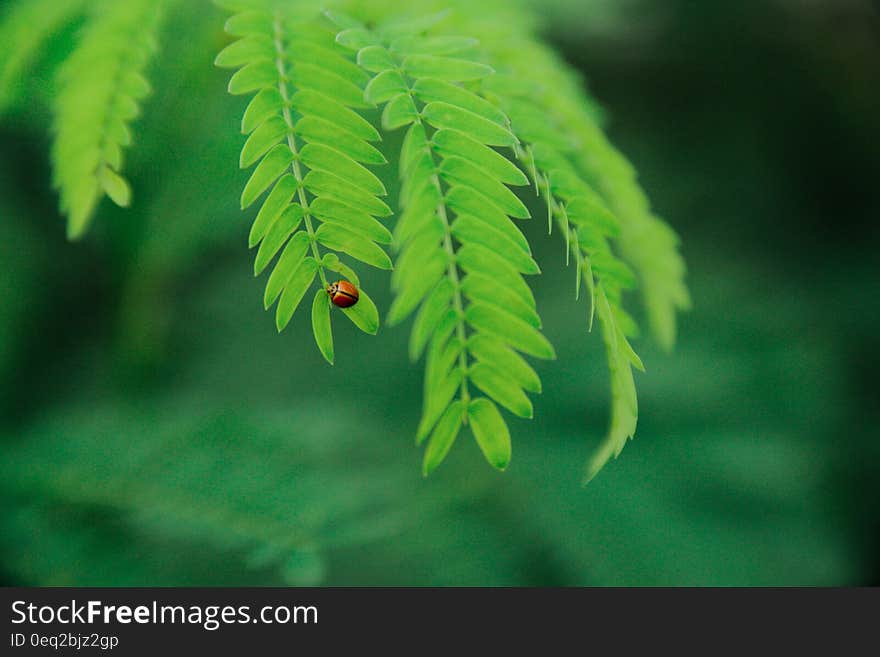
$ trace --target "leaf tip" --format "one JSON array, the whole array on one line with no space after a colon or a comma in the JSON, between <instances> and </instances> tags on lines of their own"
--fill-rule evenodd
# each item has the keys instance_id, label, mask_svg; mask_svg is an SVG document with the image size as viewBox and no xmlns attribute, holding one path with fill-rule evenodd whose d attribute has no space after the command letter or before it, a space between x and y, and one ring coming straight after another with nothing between
<instances>
[{"instance_id":1,"label":"leaf tip","mask_svg":"<svg viewBox=\"0 0 880 657\"><path fill-rule=\"evenodd\" d=\"M75 242L82 238L85 232L85 226L74 226L72 222L68 222L66 234L68 241Z\"/></svg>"}]
</instances>

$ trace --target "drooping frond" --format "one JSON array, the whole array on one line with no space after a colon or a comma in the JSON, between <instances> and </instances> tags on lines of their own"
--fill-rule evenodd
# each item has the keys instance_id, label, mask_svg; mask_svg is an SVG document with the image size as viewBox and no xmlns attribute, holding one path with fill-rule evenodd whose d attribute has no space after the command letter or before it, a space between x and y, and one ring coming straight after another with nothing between
<instances>
[{"instance_id":1,"label":"drooping frond","mask_svg":"<svg viewBox=\"0 0 880 657\"><path fill-rule=\"evenodd\" d=\"M160 0L131 0L124 2L106 0L94 3L75 50L59 71L57 96L55 102L55 136L52 152L54 183L60 194L61 209L68 217L68 236L72 239L82 236L87 229L98 203L105 194L120 206L128 206L131 196L130 185L120 174L123 163L123 149L131 145L130 123L140 114L140 101L149 93L150 87L143 74L148 63L157 48L156 39L164 2Z\"/></svg>"},{"instance_id":2,"label":"drooping frond","mask_svg":"<svg viewBox=\"0 0 880 657\"><path fill-rule=\"evenodd\" d=\"M567 243L568 254L574 259L576 274L575 289L579 296L582 281L586 285L589 297L588 327L592 328L594 317L598 319L603 336L610 375L612 404L609 430L597 452L590 458L586 468L585 481L592 479L612 455L616 457L636 431L638 407L632 372L632 366L644 371L642 363L629 343L628 336L636 335L638 327L622 306L623 291L637 286L635 274L612 250L610 240L620 234L620 223L595 191L581 178L562 155L546 142L534 141L524 150L522 155L527 167L535 172L535 183L547 202L549 217L556 222Z\"/></svg>"},{"instance_id":3,"label":"drooping frond","mask_svg":"<svg viewBox=\"0 0 880 657\"><path fill-rule=\"evenodd\" d=\"M444 16L439 14L412 21L388 20L373 32L346 20L336 40L358 52L358 63L373 76L366 88L366 99L383 107L382 125L385 130L405 129L400 164L402 213L395 228L395 245L400 254L391 284L397 295L387 318L390 324L400 323L417 310L410 341L410 356L415 360L427 351L423 416L417 431L417 442L428 440L422 469L427 475L444 460L464 423L469 425L489 464L504 470L511 454L509 431L498 405L520 417L531 418L534 410L526 392L541 392L537 374L517 352L539 358L555 358L554 349L540 331L541 323L533 296L522 276L541 272L524 237L512 219L529 219L529 212L509 187L529 183L524 174L496 149L514 149L518 144L506 115L471 90L494 71L474 57L477 41L467 36L434 36L425 33Z\"/></svg>"},{"instance_id":4,"label":"drooping frond","mask_svg":"<svg viewBox=\"0 0 880 657\"><path fill-rule=\"evenodd\" d=\"M254 264L257 276L275 260L263 300L267 309L277 301L276 324L279 331L285 327L317 277L321 284L312 302L312 321L317 344L329 363L334 359L327 271L339 273L359 287L358 274L342 259L348 257L381 269L391 269L391 261L382 247L393 241L390 231L377 219L391 215L391 209L379 198L387 194L384 185L368 167L387 162L371 142L379 141L379 133L359 112L371 106L364 98L364 87L370 79L345 48L335 42L335 32L319 21L319 14L290 3L229 2L238 9L253 6L230 17L225 30L237 39L216 57L217 66L238 69L229 82L229 93L253 96L242 118L242 133L249 135L241 152L240 165L244 168L256 165L240 199L242 210L251 206L265 194L248 238L251 247L259 246ZM376 333L379 322L377 308L362 288L358 303L342 310L363 332Z\"/></svg>"},{"instance_id":5,"label":"drooping frond","mask_svg":"<svg viewBox=\"0 0 880 657\"><path fill-rule=\"evenodd\" d=\"M49 38L76 15L82 8L85 0L21 0L9 4L0 17L0 114L6 109L16 96L17 87Z\"/></svg>"},{"instance_id":6,"label":"drooping frond","mask_svg":"<svg viewBox=\"0 0 880 657\"><path fill-rule=\"evenodd\" d=\"M510 114L514 130L523 141L518 155L525 169L530 172L537 190L547 203L549 231L555 222L566 243L566 260L574 259L576 271L575 291L579 295L582 281L587 286L590 304L588 324L591 329L594 317L598 318L605 344L610 375L612 404L609 430L598 450L587 462L585 481L592 479L610 457L618 455L628 439L633 437L637 424L638 408L632 368L645 369L629 343L628 337L637 334L637 325L624 309L622 303L623 291L637 286L637 276L614 252L611 243L623 234L622 222L577 166L580 153L564 116L554 114L552 102L544 106L534 88L542 83L531 68L541 71L540 59L530 52L523 54L506 48L492 54L498 57L500 72L495 78L485 81L482 92Z\"/></svg>"},{"instance_id":7,"label":"drooping frond","mask_svg":"<svg viewBox=\"0 0 880 657\"><path fill-rule=\"evenodd\" d=\"M685 264L678 250L679 240L674 231L651 211L648 199L638 183L634 168L610 142L602 130L594 104L584 90L582 82L552 50L532 37L527 29L514 38L508 30L487 41L494 61L509 74L508 79L516 82L514 86L496 90L499 98L508 100L511 93L521 102L522 116L511 110L514 123L531 129L549 140L570 159L579 175L595 189L618 218L621 229L615 239L622 257L635 271L649 321L655 338L664 349L671 349L675 342L677 312L690 307L690 297L684 281Z\"/></svg>"}]
</instances>

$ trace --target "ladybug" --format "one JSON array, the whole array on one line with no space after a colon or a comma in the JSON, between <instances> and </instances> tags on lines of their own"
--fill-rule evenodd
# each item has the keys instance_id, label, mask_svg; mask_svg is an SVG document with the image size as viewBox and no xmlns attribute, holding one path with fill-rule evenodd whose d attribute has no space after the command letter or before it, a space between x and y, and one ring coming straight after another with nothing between
<instances>
[{"instance_id":1,"label":"ladybug","mask_svg":"<svg viewBox=\"0 0 880 657\"><path fill-rule=\"evenodd\" d=\"M327 286L326 290L333 304L341 308L345 308L350 307L357 303L359 299L359 290L351 283L345 280L341 280Z\"/></svg>"}]
</instances>

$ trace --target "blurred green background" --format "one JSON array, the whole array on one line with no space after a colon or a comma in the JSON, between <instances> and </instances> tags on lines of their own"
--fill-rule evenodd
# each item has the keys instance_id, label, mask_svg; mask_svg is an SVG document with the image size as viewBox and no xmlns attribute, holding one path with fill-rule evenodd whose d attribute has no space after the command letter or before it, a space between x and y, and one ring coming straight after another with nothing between
<instances>
[{"instance_id":1,"label":"blurred green background","mask_svg":"<svg viewBox=\"0 0 880 657\"><path fill-rule=\"evenodd\" d=\"M419 414L422 366L407 363L407 325L369 338L336 321L337 366L323 364L304 314L280 337L261 305L263 280L253 278L246 240L251 215L237 210L237 195L248 174L237 169L238 121L245 101L225 95L226 73L212 68L213 55L225 42L222 13L197 2L181 3L151 74L156 91L146 106L126 168L135 189L135 207L124 212L104 202L88 239L70 245L48 180L50 66L70 48L75 23L56 34L36 73L22 82L20 102L0 120L0 582L9 585L335 584L339 585L880 585L880 453L876 375L880 359L880 292L876 268L880 201L880 14L875 3L857 0L698 2L692 0L542 1L546 35L582 71L607 109L610 135L635 164L656 208L681 233L696 307L682 322L678 349L666 356L644 338L636 344L649 370L638 378L641 409L637 438L585 490L578 485L582 464L604 431L608 413L607 373L599 335L586 334L586 306L573 302L573 272L564 268L564 244L541 236L543 222L532 222L530 236L546 274L533 280L547 334L557 347L559 361L538 364L544 387L533 422L514 422L514 461L505 475L490 471L470 439L459 441L448 461L427 481L420 476L421 451L411 443ZM372 273L364 282L383 312L390 301L384 276Z\"/></svg>"}]
</instances>

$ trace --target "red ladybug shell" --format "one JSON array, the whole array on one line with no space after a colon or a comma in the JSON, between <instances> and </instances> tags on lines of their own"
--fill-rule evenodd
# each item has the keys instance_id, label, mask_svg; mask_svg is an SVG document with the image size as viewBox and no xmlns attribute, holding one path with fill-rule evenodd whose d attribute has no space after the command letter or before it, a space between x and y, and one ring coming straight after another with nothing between
<instances>
[{"instance_id":1,"label":"red ladybug shell","mask_svg":"<svg viewBox=\"0 0 880 657\"><path fill-rule=\"evenodd\" d=\"M351 283L345 280L341 280L331 284L327 288L327 292L330 297L332 303L338 307L345 308L350 307L357 303L359 296L358 289Z\"/></svg>"}]
</instances>

